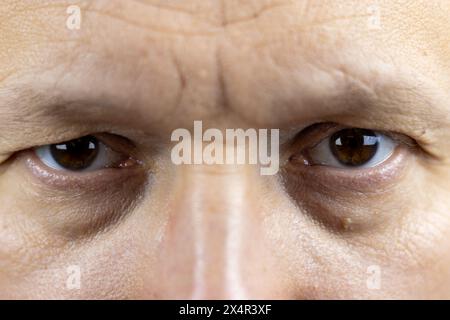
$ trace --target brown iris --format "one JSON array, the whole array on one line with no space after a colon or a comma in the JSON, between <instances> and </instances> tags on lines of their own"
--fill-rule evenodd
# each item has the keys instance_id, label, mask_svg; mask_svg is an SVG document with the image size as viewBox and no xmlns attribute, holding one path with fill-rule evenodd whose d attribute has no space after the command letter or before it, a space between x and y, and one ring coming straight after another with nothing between
<instances>
[{"instance_id":1,"label":"brown iris","mask_svg":"<svg viewBox=\"0 0 450 320\"><path fill-rule=\"evenodd\" d=\"M372 159L377 151L379 142L377 135L373 131L365 129L350 128L341 130L333 134L330 139L330 148L333 154L340 163L349 166L358 166L363 165Z\"/></svg>"},{"instance_id":2,"label":"brown iris","mask_svg":"<svg viewBox=\"0 0 450 320\"><path fill-rule=\"evenodd\" d=\"M76 171L85 169L91 165L96 158L98 154L99 150L99 142L95 137L91 136L87 136L59 144L54 144L50 146L51 154L56 162L61 166L66 169Z\"/></svg>"}]
</instances>

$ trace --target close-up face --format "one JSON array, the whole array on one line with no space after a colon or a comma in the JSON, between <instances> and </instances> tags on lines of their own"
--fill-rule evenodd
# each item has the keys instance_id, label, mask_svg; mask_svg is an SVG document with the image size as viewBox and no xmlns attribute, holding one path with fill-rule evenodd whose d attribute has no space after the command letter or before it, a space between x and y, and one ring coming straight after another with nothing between
<instances>
[{"instance_id":1,"label":"close-up face","mask_svg":"<svg viewBox=\"0 0 450 320\"><path fill-rule=\"evenodd\" d=\"M450 299L450 54L450 0L314 0L2 0L0 4L0 299Z\"/></svg>"}]
</instances>

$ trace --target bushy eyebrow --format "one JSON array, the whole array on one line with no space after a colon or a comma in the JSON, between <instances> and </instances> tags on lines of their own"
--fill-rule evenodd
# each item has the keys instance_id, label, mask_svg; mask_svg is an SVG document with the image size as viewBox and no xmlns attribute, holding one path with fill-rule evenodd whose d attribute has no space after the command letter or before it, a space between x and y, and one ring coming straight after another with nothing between
<instances>
[{"instance_id":1,"label":"bushy eyebrow","mask_svg":"<svg viewBox=\"0 0 450 320\"><path fill-rule=\"evenodd\" d=\"M53 96L50 91L45 95L35 92L24 84L24 88L0 89L0 161L2 154L6 154L41 144L68 140L80 135L92 133L102 128L108 128L109 123L101 123L103 119L113 119L122 126L137 127L144 127L145 123L133 122L140 119L130 118L128 122L124 116L120 107L116 105L100 105L95 101L85 101L81 96L79 101L68 101L60 100ZM446 128L445 134L449 135L448 128L450 124L450 110L443 110L438 106L436 97L427 93L419 88L388 85L377 88L378 93L368 91L356 85L347 91L336 94L332 100L325 100L318 96L309 102L317 104L317 113L322 121L338 121L343 124L374 129L389 130L409 134L426 145L433 147L432 140ZM293 106L289 111L293 119L300 110Z\"/></svg>"},{"instance_id":2,"label":"bushy eyebrow","mask_svg":"<svg viewBox=\"0 0 450 320\"><path fill-rule=\"evenodd\" d=\"M379 79L377 84L353 81L333 93L326 95L315 94L307 98L309 109L314 110L310 117L312 122L320 122L315 120L335 122L349 126L358 127L397 133L405 135L411 138L428 153L436 158L443 158L450 155L450 106L447 101L450 97L442 88L427 79L416 79L399 74L394 78ZM295 115L303 113L294 100L290 108L291 117L295 122ZM304 101L297 104L305 104Z\"/></svg>"},{"instance_id":3,"label":"bushy eyebrow","mask_svg":"<svg viewBox=\"0 0 450 320\"><path fill-rule=\"evenodd\" d=\"M449 97L442 89L425 79L416 79L412 76L399 73L388 76L381 75L375 80L369 77L350 75L351 65L339 73L331 87L317 83L311 88L309 78L318 79L314 73L293 72L304 79L290 89L295 93L287 99L278 95L275 102L257 106L259 114L264 114L263 120L254 126L283 129L321 121L338 122L347 125L399 132L410 136L434 153L442 153L442 146L436 142L450 141L450 107L447 102ZM81 95L68 97L60 90L56 90L50 83L38 86L39 78L28 76L8 84L0 82L0 155L42 144L59 142L98 130L119 126L125 129L137 128L150 132L152 128L151 120L138 114L154 114L156 106L146 101L134 106L127 103L139 103L122 91L122 102L116 99L116 92L106 91L96 98ZM227 112L235 112L239 115L247 114L254 118L255 110L245 104L232 106ZM169 106L166 110L158 110L174 121L181 123L183 119L177 119L177 114L171 114L172 110ZM336 69L324 67L323 73L336 73ZM281 88L274 82L275 89L270 87L265 91L276 91ZM251 91L245 93L250 97L260 93ZM237 95L234 90L229 90L228 95ZM67 70L68 82L70 86L70 70ZM159 96L146 98L157 101ZM233 104L237 99L228 99ZM210 110L211 114L218 110ZM120 79L121 83L127 79Z\"/></svg>"}]
</instances>

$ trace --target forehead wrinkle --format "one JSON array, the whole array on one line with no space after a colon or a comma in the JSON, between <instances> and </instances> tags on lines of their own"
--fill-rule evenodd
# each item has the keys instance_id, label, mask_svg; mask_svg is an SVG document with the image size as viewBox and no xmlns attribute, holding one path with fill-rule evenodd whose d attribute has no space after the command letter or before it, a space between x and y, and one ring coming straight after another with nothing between
<instances>
[{"instance_id":1,"label":"forehead wrinkle","mask_svg":"<svg viewBox=\"0 0 450 320\"><path fill-rule=\"evenodd\" d=\"M86 21L96 27L98 17L102 17L114 22L123 24L137 28L143 31L148 31L161 36L183 36L187 37L198 36L210 36L215 35L221 31L218 24L211 21L211 18L204 18L198 15L193 15L184 10L179 10L163 5L158 5L152 2L144 1L129 1L125 2L118 0L110 0L106 1L98 0L91 5L85 12Z\"/></svg>"},{"instance_id":2,"label":"forehead wrinkle","mask_svg":"<svg viewBox=\"0 0 450 320\"><path fill-rule=\"evenodd\" d=\"M330 59L338 62L341 56L350 57L353 66L364 66L364 59L368 62L374 59L382 59L400 68L412 66L419 73L426 76L437 85L441 84L443 90L450 87L450 72L445 72L450 61L441 48L450 46L449 28L444 27L450 23L439 18L438 28L427 28L421 21L434 20L433 10L426 10L426 2L419 2L401 10L397 8L400 4L392 5L392 2L380 2L383 28L380 32L367 30L367 16L362 9L361 14L343 18L340 11L332 12L334 18L323 19L329 24L328 28L319 23L308 27L309 19L305 18L304 27L291 23L287 29L283 23L259 37L256 33L250 33L248 38L237 33L235 39L235 49L244 53L238 55L241 61L249 58L244 51L253 52L253 60L259 60L269 50L275 58L268 62L279 60L290 61L296 60L296 53L300 60L306 57L314 63L320 63L320 59L327 53L331 55ZM351 54L358 50L365 55L361 61L356 62ZM364 2L358 2L357 6L347 12L354 12L358 8L367 9ZM291 70L296 67L294 63L287 62L284 67ZM327 17L326 11L319 5L320 11ZM252 43L250 39L253 35L257 42ZM351 47L353 52L348 52L345 47ZM407 18L407 23L403 22L408 14L412 17ZM427 56L420 50L427 50ZM439 59L435 59L435 55L439 55ZM265 63L266 68L271 63ZM260 54L255 55L253 50ZM411 33L411 29L416 30Z\"/></svg>"},{"instance_id":3,"label":"forehead wrinkle","mask_svg":"<svg viewBox=\"0 0 450 320\"><path fill-rule=\"evenodd\" d=\"M317 2L314 3L319 3L315 6L319 9L313 10L310 12L311 16L319 16L323 13L327 12L326 11L323 7L324 5ZM310 7L308 8L311 8L311 3L308 1L304 2L297 2L300 3L305 3L309 5ZM343 19L339 20L340 18L336 17L337 21L341 21L342 22L347 19ZM94 1L90 3L102 3L101 1ZM235 4L242 4L242 2L236 1ZM88 10L93 7L92 6L91 4L91 6L86 8L86 10ZM231 4L229 8L228 11L232 12L231 8ZM341 13L337 11L336 15L337 16ZM102 2L104 3L110 3L108 0L108 2ZM118 8L115 8L116 11L118 11ZM329 9L332 11L333 7ZM351 22L347 21L345 21L349 23ZM225 2L228 3L232 3L230 2ZM328 3L326 2L321 2L324 3ZM334 3L332 2L327 2L330 3ZM92 21L94 20L96 19L92 19ZM251 32L248 34L252 34ZM190 3L192 3L193 2L188 2ZM188 3L187 2L183 2L186 3ZM337 30L336 33L338 33ZM37 3L39 2L34 2Z\"/></svg>"},{"instance_id":4,"label":"forehead wrinkle","mask_svg":"<svg viewBox=\"0 0 450 320\"><path fill-rule=\"evenodd\" d=\"M214 5L213 6L213 2L207 1L173 1L167 0L163 1L147 0L132 0L138 3L142 4L146 6L153 7L158 10L171 12L174 13L179 13L197 18L203 19L204 20L212 25L217 25L217 23L220 19L220 6Z\"/></svg>"},{"instance_id":5,"label":"forehead wrinkle","mask_svg":"<svg viewBox=\"0 0 450 320\"><path fill-rule=\"evenodd\" d=\"M334 122L340 113L353 113L344 107L352 106L355 110L359 110L357 114L362 114L361 106L369 104L374 126L379 125L382 118L388 119L389 111L395 111L393 119L402 119L402 123L390 122L390 129L421 137L422 129L434 125L439 126L450 123L448 116L448 105L444 96L449 94L435 80L403 63L386 61L372 52L363 54L357 47L342 47L337 53L326 52L306 54L303 48L280 51L266 51L266 55L260 55L247 64L250 77L244 77L233 69L229 82L234 96L231 104L241 116L261 126L267 126L270 121L286 124L295 121L302 123L306 118L306 114L328 116L334 113ZM257 92L252 98L246 99L240 87ZM266 72L260 75L261 80L257 81L255 75L262 64L266 66ZM382 105L384 113L383 118L376 111ZM337 100L347 98L349 103L338 104ZM240 86L235 86L233 79L239 77ZM359 106L353 101L356 97L360 97L360 102ZM246 59L244 51L244 56L239 56L240 61ZM272 98L266 98L273 91ZM352 98L352 92L358 93Z\"/></svg>"},{"instance_id":6,"label":"forehead wrinkle","mask_svg":"<svg viewBox=\"0 0 450 320\"><path fill-rule=\"evenodd\" d=\"M206 22L205 27L212 27L216 33L220 33L226 28L232 25L256 20L261 16L268 12L278 8L287 7L292 4L293 0L280 0L276 1L272 0L228 0L206 1L177 1L133 0L131 3L141 4L153 10L157 10L159 14L166 12L174 14L181 14L189 16L195 19L199 19ZM118 2L109 1L108 5L100 6L104 9L110 8L109 13L111 16L111 11L120 11L125 8ZM166 32L171 31L166 28L152 28L156 31ZM144 26L134 21L133 24ZM186 35L191 33L182 32ZM109 3L112 3L111 7Z\"/></svg>"},{"instance_id":7,"label":"forehead wrinkle","mask_svg":"<svg viewBox=\"0 0 450 320\"><path fill-rule=\"evenodd\" d=\"M238 0L221 0L222 6L222 26L226 28L234 25L246 23L255 21L266 14L270 13L279 9L285 8L291 6L293 2L292 0L280 0L276 1L272 0L246 1Z\"/></svg>"}]
</instances>

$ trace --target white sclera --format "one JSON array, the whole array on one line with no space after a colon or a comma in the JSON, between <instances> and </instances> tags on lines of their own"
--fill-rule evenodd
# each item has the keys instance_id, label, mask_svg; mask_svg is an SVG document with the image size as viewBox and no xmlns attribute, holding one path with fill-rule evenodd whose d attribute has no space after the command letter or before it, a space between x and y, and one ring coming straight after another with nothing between
<instances>
[{"instance_id":1,"label":"white sclera","mask_svg":"<svg viewBox=\"0 0 450 320\"><path fill-rule=\"evenodd\" d=\"M84 169L78 170L72 170L78 172L87 172L94 171L106 168L110 163L108 148L107 146L100 142L98 142L98 149L99 147L98 153L90 166ZM63 171L72 171L62 166L56 161L52 155L51 150L51 145L46 145L39 147L35 148L36 155L45 165L53 169Z\"/></svg>"},{"instance_id":2,"label":"white sclera","mask_svg":"<svg viewBox=\"0 0 450 320\"><path fill-rule=\"evenodd\" d=\"M324 139L310 151L310 155L312 162L322 165L348 169L357 168L367 168L374 167L389 159L393 153L397 144L393 139L383 134L375 133L377 136L364 136L365 143L369 144L373 144L375 139L378 141L378 147L373 157L365 163L359 166L351 166L341 163L335 156L330 148L330 142L331 136ZM339 138L336 142L339 143Z\"/></svg>"}]
</instances>

